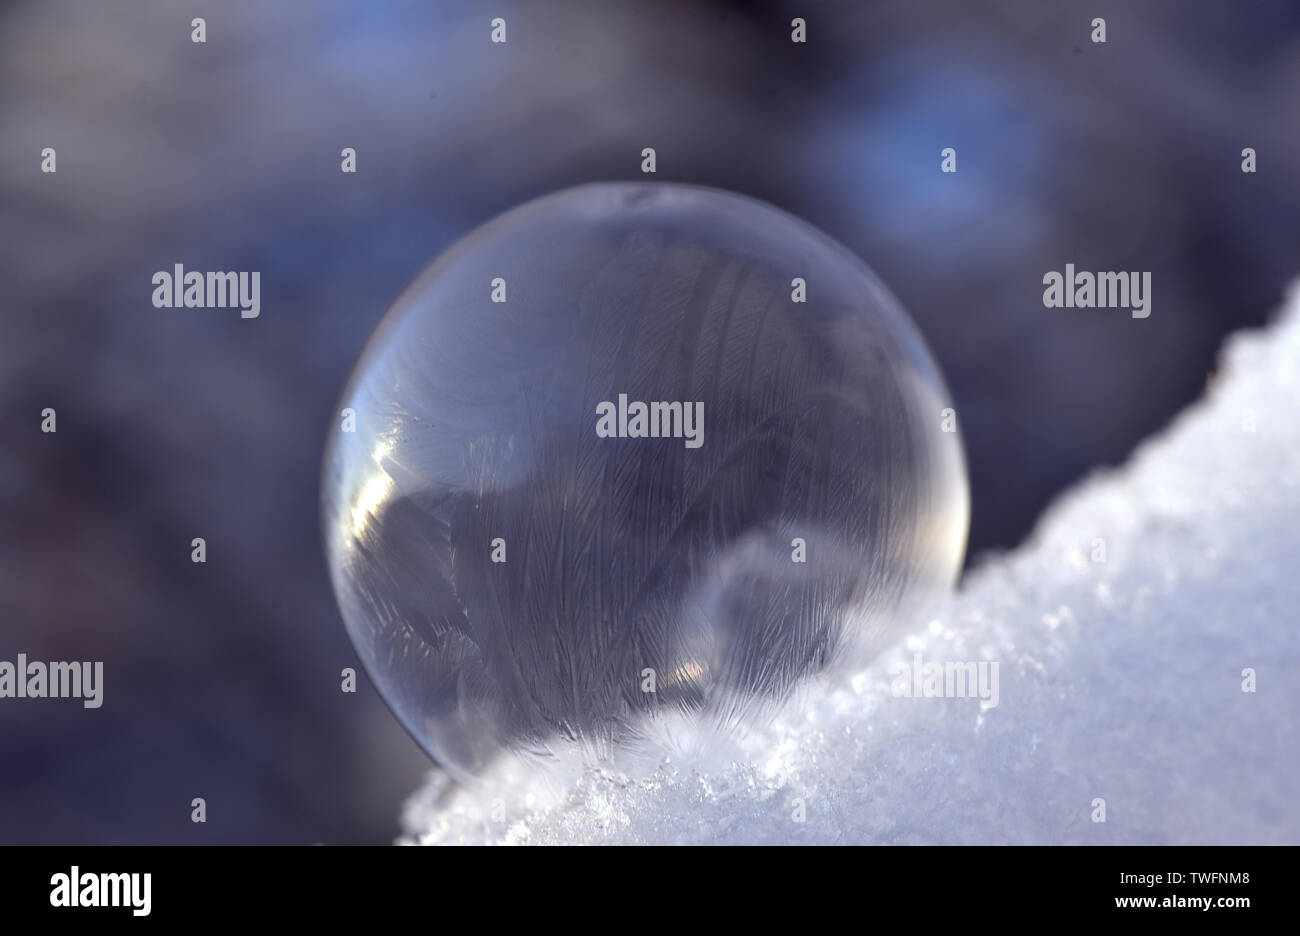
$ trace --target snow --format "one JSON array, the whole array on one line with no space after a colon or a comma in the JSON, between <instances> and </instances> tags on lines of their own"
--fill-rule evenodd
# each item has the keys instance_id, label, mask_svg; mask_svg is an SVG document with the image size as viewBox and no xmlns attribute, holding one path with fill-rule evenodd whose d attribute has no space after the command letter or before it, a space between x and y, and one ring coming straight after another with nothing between
<instances>
[{"instance_id":1,"label":"snow","mask_svg":"<svg viewBox=\"0 0 1300 936\"><path fill-rule=\"evenodd\" d=\"M490 777L484 790L462 791L436 772L405 806L403 844L679 843L1056 843L1065 844L1300 843L1300 805L1294 782L1300 768L1300 376L1300 289L1295 288L1287 311L1267 330L1232 337L1204 398L1140 448L1125 467L1089 478L1059 499L1020 550L985 562L969 576L938 618L840 686L811 686L762 734L728 744L713 740L637 775L586 772L568 789L547 794L514 777ZM900 666L922 660L998 663L997 698L900 698Z\"/></svg>"}]
</instances>

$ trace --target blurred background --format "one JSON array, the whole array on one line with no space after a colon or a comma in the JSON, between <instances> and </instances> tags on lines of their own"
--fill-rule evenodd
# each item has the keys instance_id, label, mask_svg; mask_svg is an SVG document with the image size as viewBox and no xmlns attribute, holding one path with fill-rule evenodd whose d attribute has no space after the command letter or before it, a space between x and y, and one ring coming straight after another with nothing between
<instances>
[{"instance_id":1,"label":"blurred background","mask_svg":"<svg viewBox=\"0 0 1300 936\"><path fill-rule=\"evenodd\" d=\"M965 435L972 488L971 559L1018 544L1052 496L1096 467L1117 463L1203 390L1225 333L1265 322L1300 263L1300 8L1294 0L1087 0L704 2L344 2L340 0L11 0L0 11L0 660L104 660L105 705L90 711L71 701L0 700L0 843L379 843L397 834L400 803L432 766L360 676L357 695L340 692L341 668L358 665L337 614L322 558L318 516L320 459L348 369L389 304L426 263L462 234L521 201L580 182L639 178L642 147L657 149L658 179L720 186L767 200L819 226L867 259L917 321L949 382ZM1153 272L1152 317L1133 321L1124 310L1044 309L1042 276L1070 261L1079 269ZM237 310L153 308L151 274L180 263L188 269L261 271L262 317L241 321ZM957 149L958 173L940 174L940 149ZM506 18L508 43L491 45L489 21ZM357 149L357 174L340 173L342 148ZM207 564L190 562L190 541L207 538ZM794 16L807 19L808 43L789 41ZM1241 173L1241 149L1258 151L1258 173ZM191 799L207 799L207 823L190 822ZM191 19L207 19L207 43L191 43ZM58 433L39 431L43 408L57 410ZM42 148L56 148L57 173L40 172ZM1093 17L1106 18L1107 43L1090 42Z\"/></svg>"}]
</instances>

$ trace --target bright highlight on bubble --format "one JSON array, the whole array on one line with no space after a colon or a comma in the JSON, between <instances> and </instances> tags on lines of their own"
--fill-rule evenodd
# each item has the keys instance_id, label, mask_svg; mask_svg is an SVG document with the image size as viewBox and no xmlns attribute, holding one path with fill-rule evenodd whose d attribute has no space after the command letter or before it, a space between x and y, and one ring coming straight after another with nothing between
<instances>
[{"instance_id":1,"label":"bright highlight on bubble","mask_svg":"<svg viewBox=\"0 0 1300 936\"><path fill-rule=\"evenodd\" d=\"M769 205L722 191L665 184L599 184L528 202L467 236L431 265L395 303L366 348L340 403L351 419L330 437L324 471L324 530L332 579L349 635L383 697L422 746L461 782L471 782L500 759L524 769L611 762L659 744L666 725L693 725L703 734L740 731L763 721L808 676L863 663L924 616L955 578L964 550L969 504L960 442L942 379L903 309L856 256L818 231Z\"/></svg>"}]
</instances>

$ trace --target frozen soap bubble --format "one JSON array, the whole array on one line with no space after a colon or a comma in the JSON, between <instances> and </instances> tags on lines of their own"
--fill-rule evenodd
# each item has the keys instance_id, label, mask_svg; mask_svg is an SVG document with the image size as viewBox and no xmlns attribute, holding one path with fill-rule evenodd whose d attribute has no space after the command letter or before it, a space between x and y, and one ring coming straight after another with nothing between
<instances>
[{"instance_id":1,"label":"frozen soap bubble","mask_svg":"<svg viewBox=\"0 0 1300 936\"><path fill-rule=\"evenodd\" d=\"M727 734L762 720L811 673L868 660L951 586L963 554L969 512L964 463L944 384L912 322L859 258L806 223L758 201L715 190L666 184L598 184L550 195L511 211L465 237L425 270L385 316L352 375L325 458L323 517L330 572L348 631L373 681L409 731L458 780L469 783L503 755L515 768L612 762L658 743L668 724Z\"/></svg>"}]
</instances>

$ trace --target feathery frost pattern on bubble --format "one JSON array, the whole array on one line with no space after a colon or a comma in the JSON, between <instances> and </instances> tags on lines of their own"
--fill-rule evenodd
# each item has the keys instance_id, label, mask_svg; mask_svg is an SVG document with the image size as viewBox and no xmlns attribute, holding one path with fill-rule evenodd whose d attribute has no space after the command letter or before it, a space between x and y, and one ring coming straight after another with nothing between
<instances>
[{"instance_id":1,"label":"feathery frost pattern on bubble","mask_svg":"<svg viewBox=\"0 0 1300 936\"><path fill-rule=\"evenodd\" d=\"M602 183L532 201L475 231L443 255L401 296L368 345L339 406L355 423L335 428L325 460L324 523L332 579L350 635L385 699L428 752L462 782L471 782L504 754L524 766L607 763L681 742L682 723L706 736L759 724L808 676L872 658L948 590L962 559L968 515L964 466L943 383L907 314L857 257L816 230L768 205L719 191L676 185Z\"/></svg>"}]
</instances>

